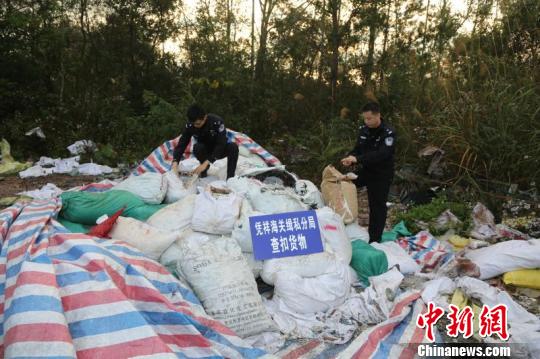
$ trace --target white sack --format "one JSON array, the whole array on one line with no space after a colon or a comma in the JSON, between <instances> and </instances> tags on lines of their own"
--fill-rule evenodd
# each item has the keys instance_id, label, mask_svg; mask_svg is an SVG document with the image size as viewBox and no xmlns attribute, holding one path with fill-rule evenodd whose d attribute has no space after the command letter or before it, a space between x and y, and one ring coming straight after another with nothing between
<instances>
[{"instance_id":1,"label":"white sack","mask_svg":"<svg viewBox=\"0 0 540 359\"><path fill-rule=\"evenodd\" d=\"M209 167L207 172L209 176L213 176L219 179L220 180L226 180L227 174L227 158L223 158L223 159L216 160L215 162L211 163Z\"/></svg>"},{"instance_id":2,"label":"white sack","mask_svg":"<svg viewBox=\"0 0 540 359\"><path fill-rule=\"evenodd\" d=\"M301 277L316 277L327 273L337 260L335 254L327 252L322 252L306 255L271 259L264 261L263 270L261 273L261 277L266 284L274 285L275 283L277 273L282 271L296 274Z\"/></svg>"},{"instance_id":3,"label":"white sack","mask_svg":"<svg viewBox=\"0 0 540 359\"><path fill-rule=\"evenodd\" d=\"M322 238L326 244L330 246L332 250L340 261L347 265L350 263L352 256L352 249L350 240L346 233L344 224L342 218L329 207L325 207L316 211L318 221L321 232Z\"/></svg>"},{"instance_id":4,"label":"white sack","mask_svg":"<svg viewBox=\"0 0 540 359\"><path fill-rule=\"evenodd\" d=\"M266 214L270 214L305 210L308 208L293 191L292 189L286 188L275 188L266 185L258 188L251 186L247 194L247 195L253 208L258 211Z\"/></svg>"},{"instance_id":5,"label":"white sack","mask_svg":"<svg viewBox=\"0 0 540 359\"><path fill-rule=\"evenodd\" d=\"M189 241L179 242L184 257L178 263L184 276L189 282L209 315L222 322L234 331L241 337L247 337L268 331L275 331L276 327L264 307L251 271L242 254L240 248L235 241L227 237L223 237L207 241L201 245L194 245Z\"/></svg>"},{"instance_id":6,"label":"white sack","mask_svg":"<svg viewBox=\"0 0 540 359\"><path fill-rule=\"evenodd\" d=\"M165 177L167 184L167 190L164 201L166 203L173 203L178 201L191 194L197 193L195 186L186 186L179 176L171 172L166 172L163 176Z\"/></svg>"},{"instance_id":7,"label":"white sack","mask_svg":"<svg viewBox=\"0 0 540 359\"><path fill-rule=\"evenodd\" d=\"M421 266L396 242L391 241L389 242L379 243L375 242L371 244L373 247L382 251L386 254L387 259L388 263L388 268L392 268L393 266L398 265L400 272L404 274L410 274L421 271Z\"/></svg>"},{"instance_id":8,"label":"white sack","mask_svg":"<svg viewBox=\"0 0 540 359\"><path fill-rule=\"evenodd\" d=\"M242 252L243 255L246 261L252 272L255 279L259 277L261 272L262 272L263 266L263 261L257 260L255 258L253 253L249 252Z\"/></svg>"},{"instance_id":9,"label":"white sack","mask_svg":"<svg viewBox=\"0 0 540 359\"><path fill-rule=\"evenodd\" d=\"M187 172L189 173L195 170L200 164L200 162L194 157L186 159L185 159L179 162L178 167L178 171L181 172Z\"/></svg>"},{"instance_id":10,"label":"white sack","mask_svg":"<svg viewBox=\"0 0 540 359\"><path fill-rule=\"evenodd\" d=\"M465 257L471 260L480 269L480 279L487 279L495 277L504 273L520 269L531 269L540 268L540 240L536 239L532 239L527 241L523 240L513 240L502 242L486 247L466 252Z\"/></svg>"},{"instance_id":11,"label":"white sack","mask_svg":"<svg viewBox=\"0 0 540 359\"><path fill-rule=\"evenodd\" d=\"M158 260L162 253L174 242L178 239L179 235L178 233L159 229L133 218L119 217L109 234L110 237L116 240L121 240L133 246L152 259Z\"/></svg>"},{"instance_id":12,"label":"white sack","mask_svg":"<svg viewBox=\"0 0 540 359\"><path fill-rule=\"evenodd\" d=\"M316 277L302 277L292 272L285 271L281 271L276 274L274 294L273 300L281 300L293 311L299 313L311 313L324 312L336 308L345 302L349 296L351 291L351 279L349 274L348 265L335 261L331 267L326 268L326 273Z\"/></svg>"},{"instance_id":13,"label":"white sack","mask_svg":"<svg viewBox=\"0 0 540 359\"><path fill-rule=\"evenodd\" d=\"M172 231L182 231L190 227L193 214L196 196L195 194L191 194L181 200L167 206L154 213L151 217L147 219L146 223L160 229Z\"/></svg>"},{"instance_id":14,"label":"white sack","mask_svg":"<svg viewBox=\"0 0 540 359\"><path fill-rule=\"evenodd\" d=\"M235 222L239 218L242 201L243 198L234 192L227 194L213 194L209 188L208 188L196 196L192 222L192 227L194 231L216 234L229 234L232 232Z\"/></svg>"},{"instance_id":15,"label":"white sack","mask_svg":"<svg viewBox=\"0 0 540 359\"><path fill-rule=\"evenodd\" d=\"M138 176L131 176L112 188L115 190L124 190L136 195L137 196L146 203L151 204L160 204L163 200L167 192L167 179L163 175L159 173L148 172Z\"/></svg>"},{"instance_id":16,"label":"white sack","mask_svg":"<svg viewBox=\"0 0 540 359\"><path fill-rule=\"evenodd\" d=\"M296 194L300 196L302 202L309 206L311 208L321 208L325 207L323 199L322 194L319 190L315 184L310 181L306 180L298 180L295 185L295 190Z\"/></svg>"},{"instance_id":17,"label":"white sack","mask_svg":"<svg viewBox=\"0 0 540 359\"><path fill-rule=\"evenodd\" d=\"M244 199L242 203L240 218L236 221L232 232L231 237L237 241L243 252L253 252L252 239L250 227L249 217L254 216L262 215L264 214L253 210L248 200Z\"/></svg>"},{"instance_id":18,"label":"white sack","mask_svg":"<svg viewBox=\"0 0 540 359\"><path fill-rule=\"evenodd\" d=\"M357 223L350 223L352 224L347 224L345 227L346 232L348 236L351 241L356 240L361 240L365 242L369 242L369 235L368 231Z\"/></svg>"}]
</instances>

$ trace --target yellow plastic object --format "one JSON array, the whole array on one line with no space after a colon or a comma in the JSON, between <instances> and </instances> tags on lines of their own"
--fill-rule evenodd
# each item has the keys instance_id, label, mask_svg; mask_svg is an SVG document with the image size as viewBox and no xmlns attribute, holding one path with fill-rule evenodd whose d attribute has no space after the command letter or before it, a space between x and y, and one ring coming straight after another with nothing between
<instances>
[{"instance_id":1,"label":"yellow plastic object","mask_svg":"<svg viewBox=\"0 0 540 359\"><path fill-rule=\"evenodd\" d=\"M480 330L479 322L479 318L481 313L482 305L478 305L463 293L460 289L456 289L452 296L450 303L455 305L461 310L467 306L471 307L474 315L473 322L473 337L481 342L482 339L479 334L479 328Z\"/></svg>"},{"instance_id":2,"label":"yellow plastic object","mask_svg":"<svg viewBox=\"0 0 540 359\"><path fill-rule=\"evenodd\" d=\"M448 240L452 245L454 249L454 250L458 251L466 247L470 244L470 238L466 238L456 235L452 235Z\"/></svg>"},{"instance_id":3,"label":"yellow plastic object","mask_svg":"<svg viewBox=\"0 0 540 359\"><path fill-rule=\"evenodd\" d=\"M540 290L540 269L524 269L505 273L503 276L503 282L508 285L514 285L514 286L538 289Z\"/></svg>"},{"instance_id":4,"label":"yellow plastic object","mask_svg":"<svg viewBox=\"0 0 540 359\"><path fill-rule=\"evenodd\" d=\"M2 156L2 160L0 162L0 175L7 175L17 173L31 167L32 163L24 163L18 162L14 160L10 153L10 146L7 140L3 139L0 142L0 148Z\"/></svg>"}]
</instances>

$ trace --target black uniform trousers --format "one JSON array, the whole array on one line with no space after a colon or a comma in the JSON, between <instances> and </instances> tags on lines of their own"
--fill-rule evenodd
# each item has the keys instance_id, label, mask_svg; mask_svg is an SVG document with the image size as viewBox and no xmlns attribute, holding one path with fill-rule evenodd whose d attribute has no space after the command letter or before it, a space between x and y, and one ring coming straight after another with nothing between
<instances>
[{"instance_id":1,"label":"black uniform trousers","mask_svg":"<svg viewBox=\"0 0 540 359\"><path fill-rule=\"evenodd\" d=\"M368 229L369 235L369 242L381 242L382 236L386 222L387 216L387 206L386 204L393 177L392 175L384 176L359 175L359 176L355 183L358 187L366 186L367 188L369 209L369 225Z\"/></svg>"},{"instance_id":2,"label":"black uniform trousers","mask_svg":"<svg viewBox=\"0 0 540 359\"><path fill-rule=\"evenodd\" d=\"M221 159L227 157L227 179L233 177L234 177L237 164L238 160L239 152L238 146L234 143L227 143L222 153L218 153L216 159ZM196 143L193 148L193 152L198 161L199 160L200 164L209 159L210 154L212 154L214 150L214 147L209 147L202 143ZM201 174L201 177L206 177L208 168Z\"/></svg>"}]
</instances>

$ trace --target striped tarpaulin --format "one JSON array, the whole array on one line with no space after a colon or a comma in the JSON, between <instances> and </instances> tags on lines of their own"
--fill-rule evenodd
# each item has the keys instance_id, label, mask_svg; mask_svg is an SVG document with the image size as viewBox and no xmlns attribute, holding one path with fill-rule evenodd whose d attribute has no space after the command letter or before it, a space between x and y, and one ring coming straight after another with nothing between
<instances>
[{"instance_id":1,"label":"striped tarpaulin","mask_svg":"<svg viewBox=\"0 0 540 359\"><path fill-rule=\"evenodd\" d=\"M337 358L344 359L356 358L360 359L385 359L389 358L404 359L411 359L415 357L417 353L417 345L423 343L428 343L425 337L425 329L419 328L416 324L417 316L426 311L426 306L420 297L420 293L416 292L414 293L408 292L397 298L389 319L365 331L351 343L347 349L341 352ZM437 333L436 338L436 342L440 342L440 337Z\"/></svg>"},{"instance_id":2,"label":"striped tarpaulin","mask_svg":"<svg viewBox=\"0 0 540 359\"><path fill-rule=\"evenodd\" d=\"M453 257L453 252L451 248L435 238L428 231L422 231L414 236L406 237L402 237L397 240L400 246L406 250L409 254L418 264L422 266L424 272L432 271L449 260Z\"/></svg>"},{"instance_id":3,"label":"striped tarpaulin","mask_svg":"<svg viewBox=\"0 0 540 359\"><path fill-rule=\"evenodd\" d=\"M165 142L153 151L147 158L142 161L138 167L134 170L133 175L139 175L148 172L156 172L163 173L170 170L173 158L173 153L174 149L178 143L180 136L176 138ZM238 146L242 146L249 150L250 152L259 156L270 166L276 166L281 164L279 160L245 134L228 129L227 132L228 141L236 143ZM192 155L194 142L192 138L184 154L184 158L190 158Z\"/></svg>"},{"instance_id":4,"label":"striped tarpaulin","mask_svg":"<svg viewBox=\"0 0 540 359\"><path fill-rule=\"evenodd\" d=\"M41 357L70 358L122 358L143 356L180 358L256 358L266 354L262 351L248 346L228 328L207 316L193 292L178 281L160 264L147 258L134 248L120 241L101 240L82 234L69 233L54 219L61 207L60 199L34 201L28 204L16 204L0 212L0 242L2 246L0 257L0 357L12 358Z\"/></svg>"}]
</instances>

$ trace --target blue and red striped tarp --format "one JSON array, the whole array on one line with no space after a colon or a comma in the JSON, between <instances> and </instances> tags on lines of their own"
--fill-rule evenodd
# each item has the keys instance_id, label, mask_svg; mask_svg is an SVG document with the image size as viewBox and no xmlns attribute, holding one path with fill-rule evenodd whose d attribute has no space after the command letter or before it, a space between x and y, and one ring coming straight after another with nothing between
<instances>
[{"instance_id":1,"label":"blue and red striped tarp","mask_svg":"<svg viewBox=\"0 0 540 359\"><path fill-rule=\"evenodd\" d=\"M183 285L158 263L149 259L132 247L120 241L102 240L82 234L70 233L54 219L62 206L59 198L45 201L34 201L28 204L18 203L0 212L0 340L0 357L117 358L148 356L156 357L209 358L225 357L236 358L256 358L266 355L262 350L252 348L225 326L207 316L193 292Z\"/></svg>"},{"instance_id":2,"label":"blue and red striped tarp","mask_svg":"<svg viewBox=\"0 0 540 359\"><path fill-rule=\"evenodd\" d=\"M380 359L392 358L407 359L411 359L415 358L419 344L428 343L425 334L426 328L422 329L416 325L417 316L426 311L426 305L420 297L420 293L416 292L407 292L398 298L390 315L389 319L365 331L350 344L347 349L341 352L337 358ZM440 336L436 334L436 342L441 342Z\"/></svg>"},{"instance_id":3,"label":"blue and red striped tarp","mask_svg":"<svg viewBox=\"0 0 540 359\"><path fill-rule=\"evenodd\" d=\"M139 175L148 172L156 172L163 173L170 170L172 162L174 149L178 143L180 136L179 137L165 142L153 151L147 158L142 161L138 167L134 170L133 175ZM228 129L227 129L228 142L233 142L240 146L247 148L250 152L259 156L270 166L276 166L281 164L279 160L245 134ZM193 138L189 143L183 158L191 158L194 143Z\"/></svg>"},{"instance_id":4,"label":"blue and red striped tarp","mask_svg":"<svg viewBox=\"0 0 540 359\"><path fill-rule=\"evenodd\" d=\"M407 251L410 256L420 265L421 265L424 272L429 272L434 270L448 261L454 256L453 251L448 245L438 240L427 231L422 231L414 236L406 237L402 237L398 239L399 245Z\"/></svg>"}]
</instances>

